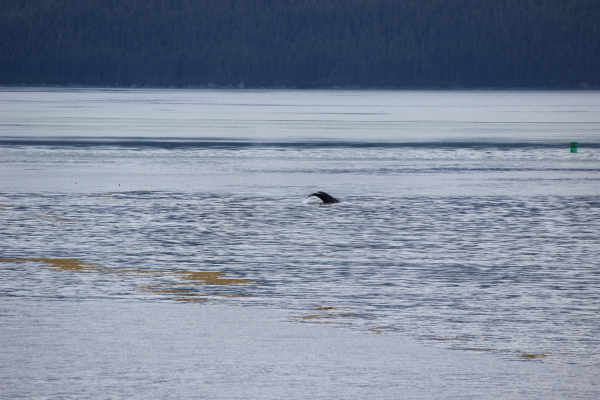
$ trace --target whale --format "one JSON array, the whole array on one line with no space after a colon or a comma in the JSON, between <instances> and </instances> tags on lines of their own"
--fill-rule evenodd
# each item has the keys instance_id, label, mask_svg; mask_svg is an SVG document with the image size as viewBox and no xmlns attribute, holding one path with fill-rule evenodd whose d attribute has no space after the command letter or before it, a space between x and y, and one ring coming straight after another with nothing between
<instances>
[{"instance_id":1,"label":"whale","mask_svg":"<svg viewBox=\"0 0 600 400\"><path fill-rule=\"evenodd\" d=\"M323 204L330 204L337 203L341 202L337 199L326 193L322 191L317 191L307 196L306 198L308 198L312 196L315 196L322 200Z\"/></svg>"}]
</instances>

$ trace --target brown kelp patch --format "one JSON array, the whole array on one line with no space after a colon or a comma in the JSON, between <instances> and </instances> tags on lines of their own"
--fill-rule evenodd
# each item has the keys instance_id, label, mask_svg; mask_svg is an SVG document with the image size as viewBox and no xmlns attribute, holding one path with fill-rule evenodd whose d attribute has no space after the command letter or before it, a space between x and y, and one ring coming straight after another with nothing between
<instances>
[{"instance_id":1,"label":"brown kelp patch","mask_svg":"<svg viewBox=\"0 0 600 400\"><path fill-rule=\"evenodd\" d=\"M548 357L548 355L543 353L537 354L523 353L520 357L532 359L535 358L543 358Z\"/></svg>"},{"instance_id":2,"label":"brown kelp patch","mask_svg":"<svg viewBox=\"0 0 600 400\"><path fill-rule=\"evenodd\" d=\"M53 271L65 271L81 273L104 273L122 275L134 275L152 277L159 277L173 280L173 282L141 285L137 286L133 289L156 294L173 296L174 301L196 301L207 300L206 296L237 297L247 297L247 295L227 294L196 294L191 286L206 285L230 285L253 284L259 283L243 279L224 278L225 273L208 271L204 272L168 270L143 270L106 268L94 263L85 263L78 259L46 258L0 258L0 262L40 262L46 264L46 268Z\"/></svg>"},{"instance_id":3,"label":"brown kelp patch","mask_svg":"<svg viewBox=\"0 0 600 400\"><path fill-rule=\"evenodd\" d=\"M181 279L198 283L214 284L219 285L245 284L250 283L258 283L247 280L241 279L221 278L226 273L220 272L200 272L178 271L173 271L174 274L181 276Z\"/></svg>"}]
</instances>

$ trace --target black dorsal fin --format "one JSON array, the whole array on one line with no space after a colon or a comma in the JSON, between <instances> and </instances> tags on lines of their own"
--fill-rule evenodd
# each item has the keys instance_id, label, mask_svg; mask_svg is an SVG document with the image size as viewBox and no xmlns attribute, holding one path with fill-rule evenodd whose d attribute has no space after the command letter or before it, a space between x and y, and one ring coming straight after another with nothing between
<instances>
[{"instance_id":1,"label":"black dorsal fin","mask_svg":"<svg viewBox=\"0 0 600 400\"><path fill-rule=\"evenodd\" d=\"M307 198L313 196L315 196L319 198L323 201L323 203L329 204L334 203L339 203L339 200L326 193L322 191L318 191L316 192L311 194L307 196Z\"/></svg>"}]
</instances>

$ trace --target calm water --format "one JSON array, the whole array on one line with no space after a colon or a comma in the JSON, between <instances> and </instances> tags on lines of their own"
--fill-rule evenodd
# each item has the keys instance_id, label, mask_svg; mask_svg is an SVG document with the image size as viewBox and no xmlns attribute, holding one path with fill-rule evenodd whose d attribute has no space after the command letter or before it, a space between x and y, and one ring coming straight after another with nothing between
<instances>
[{"instance_id":1,"label":"calm water","mask_svg":"<svg viewBox=\"0 0 600 400\"><path fill-rule=\"evenodd\" d=\"M575 376L562 382L556 398L595 398L600 370L600 100L599 92L438 92L117 90L1 90L0 97L0 286L4 315L14 318L17 309L36 308L39 325L52 324L55 301L77 304L84 301L142 304L184 303L196 307L221 304L275 309L287 324L331 324L353 333L383 333L432 347L475 353L513 363L545 363ZM343 202L325 206L305 196L323 189ZM579 141L579 153L569 153L570 141Z\"/></svg>"}]
</instances>

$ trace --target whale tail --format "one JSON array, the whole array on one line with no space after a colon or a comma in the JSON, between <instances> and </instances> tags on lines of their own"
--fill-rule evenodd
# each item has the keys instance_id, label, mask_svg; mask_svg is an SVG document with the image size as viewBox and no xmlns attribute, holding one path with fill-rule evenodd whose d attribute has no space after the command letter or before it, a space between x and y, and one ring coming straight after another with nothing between
<instances>
[{"instance_id":1,"label":"whale tail","mask_svg":"<svg viewBox=\"0 0 600 400\"><path fill-rule=\"evenodd\" d=\"M318 191L316 192L311 194L306 197L307 198L312 197L310 196L315 196L322 200L324 204L340 203L338 202L341 202L337 199L326 193L322 191Z\"/></svg>"}]
</instances>

